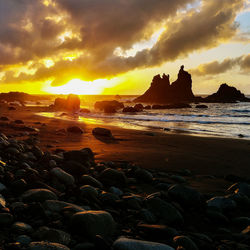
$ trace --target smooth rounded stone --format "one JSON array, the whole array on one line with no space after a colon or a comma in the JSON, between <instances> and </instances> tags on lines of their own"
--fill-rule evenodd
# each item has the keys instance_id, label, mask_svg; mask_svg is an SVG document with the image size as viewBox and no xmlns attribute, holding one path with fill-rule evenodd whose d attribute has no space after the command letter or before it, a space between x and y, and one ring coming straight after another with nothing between
<instances>
[{"instance_id":1,"label":"smooth rounded stone","mask_svg":"<svg viewBox=\"0 0 250 250\"><path fill-rule=\"evenodd\" d=\"M84 242L86 243L80 243L76 245L73 249L74 250L96 250L96 248L94 244L89 242Z\"/></svg>"},{"instance_id":2,"label":"smooth rounded stone","mask_svg":"<svg viewBox=\"0 0 250 250\"><path fill-rule=\"evenodd\" d=\"M87 173L88 171L88 170L85 166L78 162L74 161L67 161L63 163L63 168L65 172L66 170L66 172L76 176L80 176Z\"/></svg>"},{"instance_id":3,"label":"smooth rounded stone","mask_svg":"<svg viewBox=\"0 0 250 250\"><path fill-rule=\"evenodd\" d=\"M40 159L44 154L42 150L37 146L33 146L32 149L33 154L38 158L36 159Z\"/></svg>"},{"instance_id":4,"label":"smooth rounded stone","mask_svg":"<svg viewBox=\"0 0 250 250\"><path fill-rule=\"evenodd\" d=\"M57 243L59 243L63 245L67 245L70 243L71 239L71 235L61 230L50 228L43 226L45 227L40 227L33 235L33 237L39 240L43 241L47 241Z\"/></svg>"},{"instance_id":5,"label":"smooth rounded stone","mask_svg":"<svg viewBox=\"0 0 250 250\"><path fill-rule=\"evenodd\" d=\"M27 188L27 182L23 179L19 179L11 183L11 186L14 191L19 193L24 192Z\"/></svg>"},{"instance_id":6,"label":"smooth rounded stone","mask_svg":"<svg viewBox=\"0 0 250 250\"><path fill-rule=\"evenodd\" d=\"M14 232L18 234L28 234L33 232L33 228L30 225L23 222L16 222L12 225L11 230Z\"/></svg>"},{"instance_id":7,"label":"smooth rounded stone","mask_svg":"<svg viewBox=\"0 0 250 250\"><path fill-rule=\"evenodd\" d=\"M8 213L0 213L0 225L2 226L6 226L10 225L13 221L13 219L14 219L12 214Z\"/></svg>"},{"instance_id":8,"label":"smooth rounded stone","mask_svg":"<svg viewBox=\"0 0 250 250\"><path fill-rule=\"evenodd\" d=\"M179 246L184 247L185 250L199 250L197 246L189 237L185 236L177 236L173 238L173 240L177 247Z\"/></svg>"},{"instance_id":9,"label":"smooth rounded stone","mask_svg":"<svg viewBox=\"0 0 250 250\"><path fill-rule=\"evenodd\" d=\"M135 176L138 181L142 181L146 183L152 183L153 179L153 175L148 171L144 169L139 168L139 170L138 168L135 172Z\"/></svg>"},{"instance_id":10,"label":"smooth rounded stone","mask_svg":"<svg viewBox=\"0 0 250 250\"><path fill-rule=\"evenodd\" d=\"M250 186L249 184L242 182L237 183L234 184L230 187L229 187L227 191L229 192L240 193L245 195L250 198Z\"/></svg>"},{"instance_id":11,"label":"smooth rounded stone","mask_svg":"<svg viewBox=\"0 0 250 250\"><path fill-rule=\"evenodd\" d=\"M78 162L83 164L88 161L93 161L94 157L94 155L91 149L89 148L85 148L80 150L76 150L68 151L63 153L64 159L67 161L73 161Z\"/></svg>"},{"instance_id":12,"label":"smooth rounded stone","mask_svg":"<svg viewBox=\"0 0 250 250\"><path fill-rule=\"evenodd\" d=\"M110 137L111 138L113 137L111 131L108 129L98 127L96 128L95 128L92 130L92 134L96 136Z\"/></svg>"},{"instance_id":13,"label":"smooth rounded stone","mask_svg":"<svg viewBox=\"0 0 250 250\"><path fill-rule=\"evenodd\" d=\"M199 206L201 202L201 194L196 190L190 187L185 186L180 184L178 184L170 187L168 191L168 195L174 200L178 202L180 204L186 206L193 206L191 207Z\"/></svg>"},{"instance_id":14,"label":"smooth rounded stone","mask_svg":"<svg viewBox=\"0 0 250 250\"><path fill-rule=\"evenodd\" d=\"M228 224L229 222L228 218L226 216L219 212L218 211L208 210L206 213L207 217L213 221L214 223L219 224Z\"/></svg>"},{"instance_id":15,"label":"smooth rounded stone","mask_svg":"<svg viewBox=\"0 0 250 250\"><path fill-rule=\"evenodd\" d=\"M20 153L18 149L14 147L8 147L5 151L5 153L12 155L18 155Z\"/></svg>"},{"instance_id":16,"label":"smooth rounded stone","mask_svg":"<svg viewBox=\"0 0 250 250\"><path fill-rule=\"evenodd\" d=\"M111 206L116 204L116 201L120 200L119 196L115 195L115 194L103 191L99 196L99 200L103 203L108 205L112 205Z\"/></svg>"},{"instance_id":17,"label":"smooth rounded stone","mask_svg":"<svg viewBox=\"0 0 250 250\"><path fill-rule=\"evenodd\" d=\"M113 243L113 249L116 250L173 250L175 249L165 244L158 243L154 242L138 240L134 239L124 238L126 237L122 237L118 239Z\"/></svg>"},{"instance_id":18,"label":"smooth rounded stone","mask_svg":"<svg viewBox=\"0 0 250 250\"><path fill-rule=\"evenodd\" d=\"M171 185L172 184L164 183L159 183L155 185L156 188L160 190L167 191Z\"/></svg>"},{"instance_id":19,"label":"smooth rounded stone","mask_svg":"<svg viewBox=\"0 0 250 250\"><path fill-rule=\"evenodd\" d=\"M0 175L4 175L5 171L5 169L3 165L4 165L4 161L3 163L0 159Z\"/></svg>"},{"instance_id":20,"label":"smooth rounded stone","mask_svg":"<svg viewBox=\"0 0 250 250\"><path fill-rule=\"evenodd\" d=\"M223 209L228 210L235 209L237 205L235 201L228 197L223 197L217 196L219 197L214 197L207 201L207 206L209 207L213 207L223 210L225 210Z\"/></svg>"},{"instance_id":21,"label":"smooth rounded stone","mask_svg":"<svg viewBox=\"0 0 250 250\"><path fill-rule=\"evenodd\" d=\"M126 205L129 209L140 210L141 208L141 202L142 204L141 200L134 196L130 195L131 196L123 196L122 198Z\"/></svg>"},{"instance_id":22,"label":"smooth rounded stone","mask_svg":"<svg viewBox=\"0 0 250 250\"><path fill-rule=\"evenodd\" d=\"M0 192L3 192L1 191L7 190L7 188L4 184L0 183Z\"/></svg>"},{"instance_id":23,"label":"smooth rounded stone","mask_svg":"<svg viewBox=\"0 0 250 250\"><path fill-rule=\"evenodd\" d=\"M243 229L247 227L248 226L250 226L250 218L248 217L237 217L232 219L232 223L236 226Z\"/></svg>"},{"instance_id":24,"label":"smooth rounded stone","mask_svg":"<svg viewBox=\"0 0 250 250\"><path fill-rule=\"evenodd\" d=\"M49 166L50 168L54 168L57 167L57 164L55 160L50 160L49 162Z\"/></svg>"},{"instance_id":25,"label":"smooth rounded stone","mask_svg":"<svg viewBox=\"0 0 250 250\"><path fill-rule=\"evenodd\" d=\"M98 195L98 191L93 187L89 185L85 185L80 187L81 196L87 198L92 199L96 199Z\"/></svg>"},{"instance_id":26,"label":"smooth rounded stone","mask_svg":"<svg viewBox=\"0 0 250 250\"><path fill-rule=\"evenodd\" d=\"M64 245L58 243L54 243L42 241L38 242L31 242L29 246L29 250L70 250L70 248L69 248Z\"/></svg>"},{"instance_id":27,"label":"smooth rounded stone","mask_svg":"<svg viewBox=\"0 0 250 250\"><path fill-rule=\"evenodd\" d=\"M73 210L77 212L81 212L85 211L85 209L81 207L71 203L63 202L65 201L51 200L46 200L43 204L44 209L49 210L53 212L60 212L67 207L69 207L73 209Z\"/></svg>"},{"instance_id":28,"label":"smooth rounded stone","mask_svg":"<svg viewBox=\"0 0 250 250\"><path fill-rule=\"evenodd\" d=\"M100 181L105 185L112 186L124 186L128 183L127 178L123 172L114 169L108 168L101 172L101 173L99 177Z\"/></svg>"},{"instance_id":29,"label":"smooth rounded stone","mask_svg":"<svg viewBox=\"0 0 250 250\"><path fill-rule=\"evenodd\" d=\"M22 200L25 202L42 202L48 200L56 200L58 199L56 195L56 194L51 191L47 189L31 189L22 194Z\"/></svg>"},{"instance_id":30,"label":"smooth rounded stone","mask_svg":"<svg viewBox=\"0 0 250 250\"><path fill-rule=\"evenodd\" d=\"M84 236L86 236L91 239L94 239L96 235L107 236L111 236L114 232L115 227L115 223L111 214L105 211L86 211L84 212L80 212L73 215L71 219L71 226L74 231L78 234Z\"/></svg>"},{"instance_id":31,"label":"smooth rounded stone","mask_svg":"<svg viewBox=\"0 0 250 250\"><path fill-rule=\"evenodd\" d=\"M80 183L84 185L90 185L94 187L102 189L103 187L102 183L98 181L98 180L93 177L89 175L83 175L80 180Z\"/></svg>"},{"instance_id":32,"label":"smooth rounded stone","mask_svg":"<svg viewBox=\"0 0 250 250\"><path fill-rule=\"evenodd\" d=\"M176 229L169 227L165 225L151 224L139 224L137 227L139 230L144 232L147 236L147 238L160 239L171 239L176 236L178 235L178 233Z\"/></svg>"},{"instance_id":33,"label":"smooth rounded stone","mask_svg":"<svg viewBox=\"0 0 250 250\"><path fill-rule=\"evenodd\" d=\"M75 134L83 134L84 132L84 130L77 126L72 126L67 128L67 132Z\"/></svg>"},{"instance_id":34,"label":"smooth rounded stone","mask_svg":"<svg viewBox=\"0 0 250 250\"><path fill-rule=\"evenodd\" d=\"M19 235L16 239L16 241L20 243L22 245L29 245L32 240L29 236L25 235Z\"/></svg>"},{"instance_id":35,"label":"smooth rounded stone","mask_svg":"<svg viewBox=\"0 0 250 250\"><path fill-rule=\"evenodd\" d=\"M146 200L146 201L148 209L153 212L153 214L157 216L163 223L175 223L183 223L183 218L179 211L172 205L169 203L159 198L150 198Z\"/></svg>"},{"instance_id":36,"label":"smooth rounded stone","mask_svg":"<svg viewBox=\"0 0 250 250\"><path fill-rule=\"evenodd\" d=\"M54 168L50 171L52 175L53 175L58 178L61 182L67 185L73 185L75 181L74 177L63 170L61 168L57 167L55 168Z\"/></svg>"},{"instance_id":37,"label":"smooth rounded stone","mask_svg":"<svg viewBox=\"0 0 250 250\"><path fill-rule=\"evenodd\" d=\"M248 226L241 232L244 234L250 234L250 226Z\"/></svg>"},{"instance_id":38,"label":"smooth rounded stone","mask_svg":"<svg viewBox=\"0 0 250 250\"><path fill-rule=\"evenodd\" d=\"M123 191L120 189L116 187L113 186L109 188L109 192L118 196L122 196L123 195Z\"/></svg>"},{"instance_id":39,"label":"smooth rounded stone","mask_svg":"<svg viewBox=\"0 0 250 250\"><path fill-rule=\"evenodd\" d=\"M140 215L141 219L147 223L152 223L150 224L156 223L157 219L155 215L150 211L147 209L143 208L142 210L141 208Z\"/></svg>"},{"instance_id":40,"label":"smooth rounded stone","mask_svg":"<svg viewBox=\"0 0 250 250\"><path fill-rule=\"evenodd\" d=\"M183 177L178 175L171 175L170 178L175 181L179 183L185 183L186 181L187 180Z\"/></svg>"},{"instance_id":41,"label":"smooth rounded stone","mask_svg":"<svg viewBox=\"0 0 250 250\"><path fill-rule=\"evenodd\" d=\"M6 204L6 201L4 197L0 194L0 208L5 208Z\"/></svg>"}]
</instances>

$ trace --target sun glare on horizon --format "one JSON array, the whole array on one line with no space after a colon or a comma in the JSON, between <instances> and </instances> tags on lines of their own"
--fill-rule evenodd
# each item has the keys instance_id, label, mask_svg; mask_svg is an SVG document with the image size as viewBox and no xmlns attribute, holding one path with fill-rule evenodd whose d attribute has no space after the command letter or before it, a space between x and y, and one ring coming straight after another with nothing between
<instances>
[{"instance_id":1,"label":"sun glare on horizon","mask_svg":"<svg viewBox=\"0 0 250 250\"><path fill-rule=\"evenodd\" d=\"M78 79L72 79L67 83L63 85L54 87L52 86L46 86L44 90L49 93L56 94L68 94L87 95L98 95L102 93L104 89L108 86L113 85L114 81L114 80L103 79L99 79L92 81L85 81Z\"/></svg>"}]
</instances>

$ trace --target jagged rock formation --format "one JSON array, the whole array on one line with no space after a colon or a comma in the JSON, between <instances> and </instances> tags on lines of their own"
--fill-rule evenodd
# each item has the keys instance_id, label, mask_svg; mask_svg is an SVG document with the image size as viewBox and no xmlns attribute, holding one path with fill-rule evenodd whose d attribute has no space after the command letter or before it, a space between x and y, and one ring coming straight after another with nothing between
<instances>
[{"instance_id":1,"label":"jagged rock formation","mask_svg":"<svg viewBox=\"0 0 250 250\"><path fill-rule=\"evenodd\" d=\"M69 95L68 95L67 99L61 98L56 98L54 103L53 108L57 110L63 110L70 111L74 112L79 110L80 108L80 99L77 95L71 94Z\"/></svg>"},{"instance_id":2,"label":"jagged rock formation","mask_svg":"<svg viewBox=\"0 0 250 250\"><path fill-rule=\"evenodd\" d=\"M230 103L238 101L244 102L245 101L249 102L250 100L250 99L245 97L246 96L234 87L230 86L229 86L225 83L219 87L219 88L217 92L205 98L204 99L205 102L213 102L226 103Z\"/></svg>"},{"instance_id":3,"label":"jagged rock formation","mask_svg":"<svg viewBox=\"0 0 250 250\"><path fill-rule=\"evenodd\" d=\"M192 81L191 76L188 72L184 70L184 66L181 66L180 71L179 71L177 80L171 84L170 83L169 79L169 75L167 75L163 74L163 76L157 75L154 77L150 87L143 95L135 99L135 102L154 103L163 103L161 104L171 103L188 102L193 101L194 97L192 90Z\"/></svg>"}]
</instances>

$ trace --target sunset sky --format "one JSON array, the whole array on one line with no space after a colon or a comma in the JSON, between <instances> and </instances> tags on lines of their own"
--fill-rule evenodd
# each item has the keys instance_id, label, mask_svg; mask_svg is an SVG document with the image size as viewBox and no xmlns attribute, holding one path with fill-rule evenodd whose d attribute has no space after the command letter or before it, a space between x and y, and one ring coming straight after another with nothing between
<instances>
[{"instance_id":1,"label":"sunset sky","mask_svg":"<svg viewBox=\"0 0 250 250\"><path fill-rule=\"evenodd\" d=\"M0 0L0 92L19 91L30 93L49 93L108 94L141 94L148 88L153 76L160 73L169 73L171 81L175 81L180 65L184 64L186 69L192 74L194 94L206 94L216 91L221 83L225 82L238 88L246 94L250 94L250 0L76 0Z\"/></svg>"}]
</instances>

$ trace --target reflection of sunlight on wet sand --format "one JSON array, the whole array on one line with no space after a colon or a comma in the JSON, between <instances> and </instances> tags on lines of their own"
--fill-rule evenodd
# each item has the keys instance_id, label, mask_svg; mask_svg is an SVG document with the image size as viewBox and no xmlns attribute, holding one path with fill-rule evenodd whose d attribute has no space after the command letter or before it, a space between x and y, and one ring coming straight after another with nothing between
<instances>
[{"instance_id":1,"label":"reflection of sunlight on wet sand","mask_svg":"<svg viewBox=\"0 0 250 250\"><path fill-rule=\"evenodd\" d=\"M122 122L116 121L118 120L110 119L106 118L105 120L101 119L102 118L97 119L86 117L80 116L76 114L72 114L60 112L40 112L36 115L43 116L48 118L52 118L64 120L82 122L88 124L105 125L118 127L126 129L143 130L151 130L154 128L150 128L139 125L130 124L126 124Z\"/></svg>"}]
</instances>

